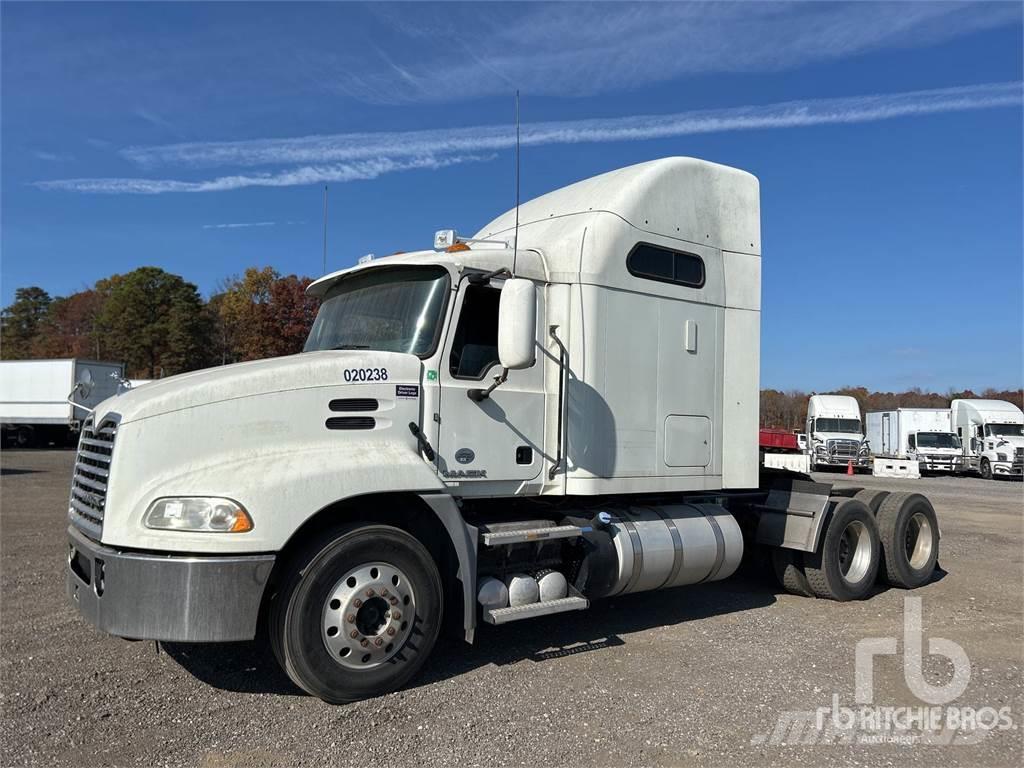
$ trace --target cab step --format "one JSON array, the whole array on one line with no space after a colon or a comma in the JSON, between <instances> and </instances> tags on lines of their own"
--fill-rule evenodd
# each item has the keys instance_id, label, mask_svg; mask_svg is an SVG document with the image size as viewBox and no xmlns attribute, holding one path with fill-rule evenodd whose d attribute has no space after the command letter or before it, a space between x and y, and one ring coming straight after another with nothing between
<instances>
[{"instance_id":1,"label":"cab step","mask_svg":"<svg viewBox=\"0 0 1024 768\"><path fill-rule=\"evenodd\" d=\"M490 547L503 546L522 543L559 539L578 538L586 529L573 525L561 525L559 526L536 527L485 532L481 534L481 541L484 546Z\"/></svg>"},{"instance_id":2,"label":"cab step","mask_svg":"<svg viewBox=\"0 0 1024 768\"><path fill-rule=\"evenodd\" d=\"M530 618L572 611L584 610L589 607L589 601L584 597L577 595L571 595L564 598L526 605L494 609L483 609L483 617L486 622L495 625L499 625Z\"/></svg>"}]
</instances>

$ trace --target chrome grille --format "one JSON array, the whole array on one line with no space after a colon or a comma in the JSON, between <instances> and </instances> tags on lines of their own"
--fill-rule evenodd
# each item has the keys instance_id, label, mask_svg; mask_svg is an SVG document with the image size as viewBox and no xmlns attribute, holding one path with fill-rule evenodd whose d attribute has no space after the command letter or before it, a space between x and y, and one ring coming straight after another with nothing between
<instances>
[{"instance_id":1,"label":"chrome grille","mask_svg":"<svg viewBox=\"0 0 1024 768\"><path fill-rule=\"evenodd\" d=\"M828 452L831 457L842 459L857 459L859 454L860 445L859 441L853 440L828 440Z\"/></svg>"},{"instance_id":2,"label":"chrome grille","mask_svg":"<svg viewBox=\"0 0 1024 768\"><path fill-rule=\"evenodd\" d=\"M73 476L68 513L70 522L91 538L99 540L101 536L113 448L117 425L113 420L104 421L99 428L95 428L91 416L83 425Z\"/></svg>"}]
</instances>

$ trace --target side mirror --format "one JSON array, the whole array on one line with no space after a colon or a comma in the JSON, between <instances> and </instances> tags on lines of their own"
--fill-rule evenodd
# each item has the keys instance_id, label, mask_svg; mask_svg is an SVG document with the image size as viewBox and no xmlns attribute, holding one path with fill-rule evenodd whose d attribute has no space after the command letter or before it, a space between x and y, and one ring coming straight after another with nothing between
<instances>
[{"instance_id":1,"label":"side mirror","mask_svg":"<svg viewBox=\"0 0 1024 768\"><path fill-rule=\"evenodd\" d=\"M536 355L536 324L537 304L536 285L528 279L513 278L506 281L501 292L499 306L498 339L498 356L502 367L511 370L528 368L534 364Z\"/></svg>"},{"instance_id":2,"label":"side mirror","mask_svg":"<svg viewBox=\"0 0 1024 768\"><path fill-rule=\"evenodd\" d=\"M85 369L81 377L77 383L76 388L83 399L87 399L91 394L94 387L94 381L91 373L89 369Z\"/></svg>"}]
</instances>

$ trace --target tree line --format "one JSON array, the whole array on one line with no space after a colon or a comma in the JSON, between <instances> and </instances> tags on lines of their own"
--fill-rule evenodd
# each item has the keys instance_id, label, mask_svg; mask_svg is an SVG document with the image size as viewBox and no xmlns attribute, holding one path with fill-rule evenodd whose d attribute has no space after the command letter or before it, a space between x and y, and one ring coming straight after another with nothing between
<instances>
[{"instance_id":1,"label":"tree line","mask_svg":"<svg viewBox=\"0 0 1024 768\"><path fill-rule=\"evenodd\" d=\"M294 275L282 275L270 267L246 269L243 275L226 278L205 301L194 284L156 267L144 267L100 280L91 288L62 297L52 297L38 285L17 289L14 302L0 312L0 359L81 357L124 362L130 378L156 378L205 367L300 352L320 302L304 293L312 278ZM946 408L953 398L983 397L1010 401L1022 406L1022 390L994 390L936 393L913 389L903 392L872 392L862 387L849 387L829 392L856 397L862 412L908 407ZM809 393L766 389L760 393L761 426L795 429L803 428Z\"/></svg>"},{"instance_id":2,"label":"tree line","mask_svg":"<svg viewBox=\"0 0 1024 768\"><path fill-rule=\"evenodd\" d=\"M62 297L53 297L38 285L17 289L13 303L0 312L0 358L9 360L77 357L124 362L129 378L157 378L210 366L300 352L319 305L318 300L304 293L312 278L280 274L270 267L247 269L243 275L225 279L206 301L193 283L156 267L142 267L131 272L101 279L91 288Z\"/></svg>"}]
</instances>

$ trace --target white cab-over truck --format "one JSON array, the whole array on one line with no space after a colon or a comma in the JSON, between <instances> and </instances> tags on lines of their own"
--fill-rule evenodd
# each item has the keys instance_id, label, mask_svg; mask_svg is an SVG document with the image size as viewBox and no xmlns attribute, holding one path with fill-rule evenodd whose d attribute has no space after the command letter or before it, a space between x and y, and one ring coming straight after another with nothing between
<instances>
[{"instance_id":1,"label":"white cab-over truck","mask_svg":"<svg viewBox=\"0 0 1024 768\"><path fill-rule=\"evenodd\" d=\"M869 450L863 436L860 410L856 399L852 396L836 395L813 395L809 398L806 422L806 433L808 437L808 449L811 456L812 468L848 467L852 463L855 468L868 466L870 462Z\"/></svg>"},{"instance_id":2,"label":"white cab-over truck","mask_svg":"<svg viewBox=\"0 0 1024 768\"><path fill-rule=\"evenodd\" d=\"M70 496L67 592L84 617L119 637L194 642L266 639L294 683L329 702L341 702L392 690L410 680L442 635L472 640L480 621L495 625L560 612L570 622L595 599L727 578L747 549L768 548L782 584L796 593L843 600L865 597L880 572L890 584L912 588L930 579L938 555L939 530L931 503L918 494L833 493L830 485L801 478L758 476L760 241L758 181L746 172L694 159L669 157L590 178L521 205L498 218L471 238L439 232L433 249L378 259L321 277L308 290L323 300L303 354L200 371L150 383L101 403L83 433Z\"/></svg>"},{"instance_id":3,"label":"white cab-over truck","mask_svg":"<svg viewBox=\"0 0 1024 768\"><path fill-rule=\"evenodd\" d=\"M0 362L0 420L4 441L23 447L53 442L59 445L73 445L82 423L97 404L116 394L123 379L123 364L79 359L50 359L46 360L17 360Z\"/></svg>"},{"instance_id":4,"label":"white cab-over truck","mask_svg":"<svg viewBox=\"0 0 1024 768\"><path fill-rule=\"evenodd\" d=\"M874 456L917 461L921 472L941 472L952 473L961 471L965 463L959 438L951 431L950 409L908 408L898 408L891 411L867 412L866 417L866 439Z\"/></svg>"},{"instance_id":5,"label":"white cab-over truck","mask_svg":"<svg viewBox=\"0 0 1024 768\"><path fill-rule=\"evenodd\" d=\"M962 446L964 469L980 473L986 479L997 477L1024 477L1024 413L1014 404L1004 401L981 399L954 399L950 409L952 426L960 440Z\"/></svg>"}]
</instances>

